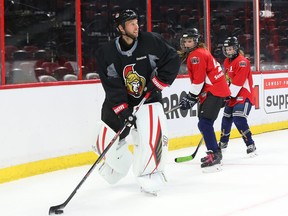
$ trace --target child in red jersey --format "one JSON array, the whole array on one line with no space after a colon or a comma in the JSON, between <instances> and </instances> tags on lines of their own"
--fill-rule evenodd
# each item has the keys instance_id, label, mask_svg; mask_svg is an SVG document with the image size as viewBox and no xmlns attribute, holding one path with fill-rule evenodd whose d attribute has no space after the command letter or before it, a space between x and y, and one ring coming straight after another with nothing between
<instances>
[{"instance_id":1,"label":"child in red jersey","mask_svg":"<svg viewBox=\"0 0 288 216\"><path fill-rule=\"evenodd\" d=\"M201 159L201 168L214 168L211 170L221 170L220 165L222 157L221 151L218 146L213 126L221 108L224 98L230 95L230 91L220 64L215 59L207 49L204 43L199 43L199 34L197 29L195 27L183 34L180 42L182 49L186 49L189 53L187 60L187 68L191 83L190 89L187 95L180 100L181 110L191 109L199 100L200 104L198 115L199 120L198 127L205 141L207 149L207 156ZM208 169L202 170L207 171Z\"/></svg>"},{"instance_id":2,"label":"child in red jersey","mask_svg":"<svg viewBox=\"0 0 288 216\"><path fill-rule=\"evenodd\" d=\"M256 156L256 149L249 126L247 122L247 118L250 112L251 108L253 104L253 83L250 62L243 56L243 52L239 49L239 45L237 37L229 37L224 41L223 48L223 54L227 57L224 61L224 68L228 78L230 84L229 87L231 92L231 96L228 99L225 105L223 119L222 117L221 132L221 138L219 144L219 148L223 149L227 148L228 143L231 129L233 122L241 135L247 147L246 153L251 156Z\"/></svg>"}]
</instances>

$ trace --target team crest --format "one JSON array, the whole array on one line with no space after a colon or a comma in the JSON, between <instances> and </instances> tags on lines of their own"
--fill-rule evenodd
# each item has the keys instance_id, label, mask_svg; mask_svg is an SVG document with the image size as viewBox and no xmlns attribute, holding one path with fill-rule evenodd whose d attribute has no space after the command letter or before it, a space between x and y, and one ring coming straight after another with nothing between
<instances>
[{"instance_id":1,"label":"team crest","mask_svg":"<svg viewBox=\"0 0 288 216\"><path fill-rule=\"evenodd\" d=\"M248 64L244 61L240 61L239 64L240 67L246 67L247 65Z\"/></svg>"},{"instance_id":2,"label":"team crest","mask_svg":"<svg viewBox=\"0 0 288 216\"><path fill-rule=\"evenodd\" d=\"M191 63L194 64L199 64L200 63L200 59L197 57L192 57L191 59Z\"/></svg>"},{"instance_id":3,"label":"team crest","mask_svg":"<svg viewBox=\"0 0 288 216\"><path fill-rule=\"evenodd\" d=\"M139 75L134 69L134 66L135 64L131 65L127 65L124 69L123 72L123 77L125 81L125 84L128 94L136 98L139 98L142 94L144 90L145 84L146 86L146 81L144 77Z\"/></svg>"}]
</instances>

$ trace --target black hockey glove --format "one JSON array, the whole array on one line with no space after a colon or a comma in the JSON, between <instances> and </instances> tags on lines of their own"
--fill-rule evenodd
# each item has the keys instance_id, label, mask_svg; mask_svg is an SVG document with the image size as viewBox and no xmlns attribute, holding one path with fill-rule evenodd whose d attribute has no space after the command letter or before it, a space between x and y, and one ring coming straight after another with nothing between
<instances>
[{"instance_id":1,"label":"black hockey glove","mask_svg":"<svg viewBox=\"0 0 288 216\"><path fill-rule=\"evenodd\" d=\"M137 119L135 115L133 115L132 111L128 108L124 109L123 111L121 111L119 115L121 119L122 119L126 122L127 120L128 124L127 126L130 127L134 125L136 121L136 119Z\"/></svg>"},{"instance_id":2,"label":"black hockey glove","mask_svg":"<svg viewBox=\"0 0 288 216\"><path fill-rule=\"evenodd\" d=\"M181 99L180 104L181 105L180 109L182 110L186 110L192 108L198 101L198 97L195 95L189 92L186 96Z\"/></svg>"}]
</instances>

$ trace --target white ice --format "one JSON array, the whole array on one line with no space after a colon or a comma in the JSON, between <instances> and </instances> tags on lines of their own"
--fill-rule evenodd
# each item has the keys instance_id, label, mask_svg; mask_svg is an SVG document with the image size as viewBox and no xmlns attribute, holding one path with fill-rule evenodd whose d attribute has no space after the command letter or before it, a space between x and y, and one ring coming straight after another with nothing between
<instances>
[{"instance_id":1,"label":"white ice","mask_svg":"<svg viewBox=\"0 0 288 216\"><path fill-rule=\"evenodd\" d=\"M103 180L95 169L80 188L72 199L64 209L63 216L138 216L158 215L217 216L277 216L288 216L288 130L282 130L253 136L257 147L258 156L254 158L248 158L246 154L246 147L241 139L235 139L231 140L223 158L223 171L215 173L202 173L200 166L200 157L205 156L205 147L201 146L195 159L189 162L177 164L173 161L175 157L191 154L195 148L188 148L169 152L169 159L166 169L168 180L167 186L156 197L141 193L131 172L125 178L115 185L110 185ZM46 216L50 207L64 202L84 176L91 166L89 165L45 174L7 183L0 184L0 216Z\"/></svg>"}]
</instances>

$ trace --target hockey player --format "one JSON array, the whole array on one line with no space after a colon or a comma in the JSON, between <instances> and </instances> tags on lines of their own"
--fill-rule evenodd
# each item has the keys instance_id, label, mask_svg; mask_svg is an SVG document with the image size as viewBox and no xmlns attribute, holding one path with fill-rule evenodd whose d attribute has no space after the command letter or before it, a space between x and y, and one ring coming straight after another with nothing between
<instances>
[{"instance_id":1,"label":"hockey player","mask_svg":"<svg viewBox=\"0 0 288 216\"><path fill-rule=\"evenodd\" d=\"M207 49L204 43L199 42L199 37L198 29L194 28L185 32L180 40L180 43L183 49L190 50L187 59L187 66L188 72L191 82L190 90L186 96L181 99L180 103L181 107L180 108L184 110L192 108L199 100L200 106L198 112L198 119L199 117L198 127L203 136L207 150L207 156L201 159L201 168L204 168L203 172L217 171L221 170L220 165L222 157L221 151L218 146L213 126L221 108L224 98L230 95L230 91L223 72L220 65Z\"/></svg>"},{"instance_id":2,"label":"hockey player","mask_svg":"<svg viewBox=\"0 0 288 216\"><path fill-rule=\"evenodd\" d=\"M166 119L161 102L162 98L161 90L171 85L175 79L179 70L180 64L180 60L176 50L169 45L157 34L149 32L139 32L138 17L136 13L132 10L127 9L115 15L115 23L120 36L104 45L98 51L97 59L99 64L99 74L105 93L105 98L102 108L101 120L105 123L99 133L97 144L98 153L101 153L105 147L105 136L107 139L107 131L112 134L118 131L123 126L125 121L129 121L129 126L121 133L119 142L114 144L112 148L108 151L104 162L99 170L100 174L110 183L116 183L126 175L132 162L132 158L131 153L128 149L125 137L131 132L134 143L133 162L133 171L137 181L142 190L153 193L157 192L161 187L165 179L164 172L165 161L168 151L168 139L167 134ZM133 107L139 104L147 91L152 93L144 105L140 107L136 115L133 115Z\"/></svg>"},{"instance_id":3,"label":"hockey player","mask_svg":"<svg viewBox=\"0 0 288 216\"><path fill-rule=\"evenodd\" d=\"M227 148L228 143L231 129L233 122L240 133L247 147L247 153L251 156L255 156L256 152L256 147L254 142L252 138L252 134L250 130L247 122L247 118L250 112L251 108L253 104L253 84L252 73L250 67L250 63L248 59L244 57L244 53L240 50L238 40L236 37L229 37L224 41L223 48L223 54L227 57L224 61L224 67L225 71L229 78L230 87L231 93L231 97L227 98L221 125L221 136L219 144L220 148L223 149Z\"/></svg>"}]
</instances>

